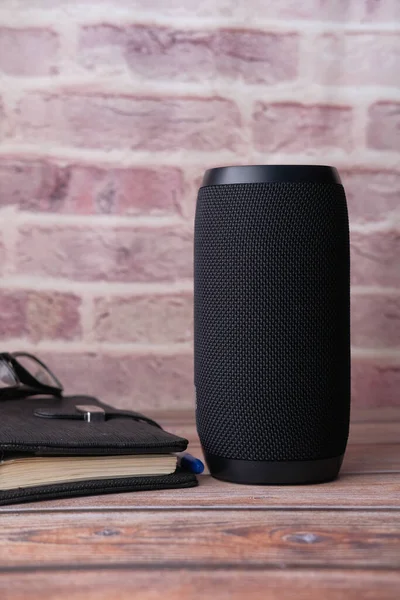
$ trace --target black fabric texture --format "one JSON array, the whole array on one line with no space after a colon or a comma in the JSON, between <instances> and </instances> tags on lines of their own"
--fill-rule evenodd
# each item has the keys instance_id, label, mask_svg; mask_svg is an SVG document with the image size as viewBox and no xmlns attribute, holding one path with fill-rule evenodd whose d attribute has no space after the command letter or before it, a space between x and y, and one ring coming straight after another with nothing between
<instances>
[{"instance_id":1,"label":"black fabric texture","mask_svg":"<svg viewBox=\"0 0 400 600\"><path fill-rule=\"evenodd\" d=\"M290 461L329 458L343 454L347 443L350 407L350 360L349 233L346 201L343 187L338 184L316 183L259 183L202 187L199 191L195 224L195 372L197 429L205 452L227 458L249 460Z\"/></svg>"},{"instance_id":2,"label":"black fabric texture","mask_svg":"<svg viewBox=\"0 0 400 600\"><path fill-rule=\"evenodd\" d=\"M0 505L6 505L20 503L95 495L163 489L185 488L197 486L198 482L194 474L182 471L178 471L169 475L141 477L107 479L101 480L92 480L14 489L12 490L0 491Z\"/></svg>"},{"instance_id":3,"label":"black fabric texture","mask_svg":"<svg viewBox=\"0 0 400 600\"><path fill-rule=\"evenodd\" d=\"M35 397L19 399L0 400L0 459L9 455L17 456L31 453L42 456L51 455L72 455L76 456L93 455L144 454L164 454L184 451L188 443L186 439L169 433L158 427L142 421L146 417L136 412L117 409L86 396L58 397ZM106 479L101 479L62 483L0 491L0 505L41 500L110 493L197 486L197 480L194 474L177 469L175 473L167 475ZM106 413L106 420L89 422L83 421L83 415L77 414L75 405L97 405L103 407ZM57 415L57 418L34 416L40 408L44 414Z\"/></svg>"},{"instance_id":4,"label":"black fabric texture","mask_svg":"<svg viewBox=\"0 0 400 600\"><path fill-rule=\"evenodd\" d=\"M0 400L0 452L34 452L42 454L74 454L85 455L131 453L159 453L180 452L187 448L187 440L167 432L162 429L141 421L139 413L116 409L93 398L85 396L76 396L60 398L54 397L34 397L20 399ZM108 418L104 421L84 422L82 414L77 413L75 405L99 405L105 409ZM50 418L40 417L33 414L40 409L56 414L60 418Z\"/></svg>"}]
</instances>

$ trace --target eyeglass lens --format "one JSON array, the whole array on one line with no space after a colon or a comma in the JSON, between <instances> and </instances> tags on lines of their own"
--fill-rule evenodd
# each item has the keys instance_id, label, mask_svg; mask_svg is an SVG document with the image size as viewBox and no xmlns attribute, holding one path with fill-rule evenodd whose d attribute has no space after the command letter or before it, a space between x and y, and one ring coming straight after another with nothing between
<instances>
[{"instance_id":1,"label":"eyeglass lens","mask_svg":"<svg viewBox=\"0 0 400 600\"><path fill-rule=\"evenodd\" d=\"M58 383L46 369L32 357L19 354L17 357L18 362L35 378L42 384L49 386L58 387Z\"/></svg>"},{"instance_id":2,"label":"eyeglass lens","mask_svg":"<svg viewBox=\"0 0 400 600\"><path fill-rule=\"evenodd\" d=\"M8 364L5 360L0 360L0 388L6 388L15 386L18 382L12 370Z\"/></svg>"}]
</instances>

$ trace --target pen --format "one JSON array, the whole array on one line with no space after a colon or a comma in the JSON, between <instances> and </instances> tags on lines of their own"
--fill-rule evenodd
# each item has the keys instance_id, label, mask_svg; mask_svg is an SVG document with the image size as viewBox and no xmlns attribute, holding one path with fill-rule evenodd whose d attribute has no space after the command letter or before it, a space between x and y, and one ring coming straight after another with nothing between
<instances>
[{"instance_id":1,"label":"pen","mask_svg":"<svg viewBox=\"0 0 400 600\"><path fill-rule=\"evenodd\" d=\"M178 453L176 455L178 459L178 465L184 469L191 472L195 474L201 474L204 470L204 466L203 462L199 459L186 452Z\"/></svg>"}]
</instances>

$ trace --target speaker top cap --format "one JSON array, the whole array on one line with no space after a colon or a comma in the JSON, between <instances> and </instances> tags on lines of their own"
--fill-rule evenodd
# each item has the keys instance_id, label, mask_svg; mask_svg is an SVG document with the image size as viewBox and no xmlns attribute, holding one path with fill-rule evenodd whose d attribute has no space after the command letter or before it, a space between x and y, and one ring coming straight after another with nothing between
<instances>
[{"instance_id":1,"label":"speaker top cap","mask_svg":"<svg viewBox=\"0 0 400 600\"><path fill-rule=\"evenodd\" d=\"M232 166L213 168L206 171L203 178L202 187L216 185L237 184L279 182L283 182L332 183L341 184L340 176L336 168L330 166L312 165L251 165L247 166Z\"/></svg>"}]
</instances>

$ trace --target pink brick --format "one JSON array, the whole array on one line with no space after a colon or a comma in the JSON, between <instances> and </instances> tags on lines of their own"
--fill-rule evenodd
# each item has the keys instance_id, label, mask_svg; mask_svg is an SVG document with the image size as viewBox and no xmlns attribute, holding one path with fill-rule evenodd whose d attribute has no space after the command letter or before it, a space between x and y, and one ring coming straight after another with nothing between
<instances>
[{"instance_id":1,"label":"pink brick","mask_svg":"<svg viewBox=\"0 0 400 600\"><path fill-rule=\"evenodd\" d=\"M322 84L333 85L375 85L398 86L398 72L400 60L400 36L396 33L383 32L379 33L371 33L363 32L340 35L327 34L321 37L313 51L318 57L316 63L316 80Z\"/></svg>"},{"instance_id":2,"label":"pink brick","mask_svg":"<svg viewBox=\"0 0 400 600\"><path fill-rule=\"evenodd\" d=\"M353 405L361 406L365 407L370 406L399 406L400 376L400 363L375 357L370 359L357 359L352 361L352 399Z\"/></svg>"},{"instance_id":3,"label":"pink brick","mask_svg":"<svg viewBox=\"0 0 400 600\"><path fill-rule=\"evenodd\" d=\"M254 142L257 150L274 152L279 151L299 152L310 151L315 153L322 149L335 148L351 149L353 143L351 130L352 126L352 110L348 107L321 105L314 105L310 106L294 103L267 104L262 102L257 102L253 116L253 132Z\"/></svg>"},{"instance_id":4,"label":"pink brick","mask_svg":"<svg viewBox=\"0 0 400 600\"><path fill-rule=\"evenodd\" d=\"M79 338L81 331L79 311L80 299L73 295L54 292L43 292L24 290L13 291L7 290L0 290L0 335L3 340L8 338L23 337L35 342L45 339L56 339L71 340Z\"/></svg>"},{"instance_id":5,"label":"pink brick","mask_svg":"<svg viewBox=\"0 0 400 600\"><path fill-rule=\"evenodd\" d=\"M51 339L74 340L79 339L81 335L81 328L79 308L81 303L80 298L71 294L65 294L53 292L32 292L27 293L26 302L26 312L27 328L29 337L33 342L37 342L43 339Z\"/></svg>"},{"instance_id":6,"label":"pink brick","mask_svg":"<svg viewBox=\"0 0 400 600\"><path fill-rule=\"evenodd\" d=\"M204 16L209 16L214 17L217 15L230 16L232 13L232 0L221 0L216 4L211 0L206 0L200 4L197 0L170 0L166 6L165 0L112 0L96 0L96 6L105 7L109 9L111 14L115 8L128 9L131 15L135 15L136 11L145 12L149 12L154 18L154 11L158 17L175 15ZM70 10L77 7L79 11L86 10L88 6L93 12L94 0L57 0L57 8L63 7ZM46 9L54 8L54 0L29 0L29 7L35 8ZM26 0L12 0L10 1L20 3L21 7L25 7Z\"/></svg>"},{"instance_id":7,"label":"pink brick","mask_svg":"<svg viewBox=\"0 0 400 600\"><path fill-rule=\"evenodd\" d=\"M354 19L358 17L360 21L373 22L382 21L392 23L400 18L400 3L396 0L352 0L352 5L354 8ZM347 0L341 0L345 7ZM331 0L333 3L335 0Z\"/></svg>"},{"instance_id":8,"label":"pink brick","mask_svg":"<svg viewBox=\"0 0 400 600\"><path fill-rule=\"evenodd\" d=\"M71 183L69 191L70 200L76 211L80 213L80 207L91 207L90 210L95 213L124 214L128 215L153 214L157 215L181 213L181 203L184 191L184 182L181 170L176 168L154 168L136 167L123 169L116 168L104 169L92 167L75 166L71 170Z\"/></svg>"},{"instance_id":9,"label":"pink brick","mask_svg":"<svg viewBox=\"0 0 400 600\"><path fill-rule=\"evenodd\" d=\"M188 278L192 276L192 230L183 226L177 227L141 228L67 227L25 226L20 229L16 260L18 272L37 276L45 276L78 280L133 281L173 280Z\"/></svg>"},{"instance_id":10,"label":"pink brick","mask_svg":"<svg viewBox=\"0 0 400 600\"><path fill-rule=\"evenodd\" d=\"M181 170L174 168L104 168L80 165L70 165L63 167L47 161L19 161L12 159L0 159L0 206L14 204L23 210L87 214L163 214L180 213L184 186Z\"/></svg>"},{"instance_id":11,"label":"pink brick","mask_svg":"<svg viewBox=\"0 0 400 600\"><path fill-rule=\"evenodd\" d=\"M355 168L351 170L340 170L341 177L346 193L349 209L350 223L364 222L386 220L398 218L400 214L400 171L359 169Z\"/></svg>"},{"instance_id":12,"label":"pink brick","mask_svg":"<svg viewBox=\"0 0 400 600\"><path fill-rule=\"evenodd\" d=\"M357 347L366 348L375 348L400 347L400 294L382 294L355 294L352 296L351 313L351 325L352 345Z\"/></svg>"},{"instance_id":13,"label":"pink brick","mask_svg":"<svg viewBox=\"0 0 400 600\"><path fill-rule=\"evenodd\" d=\"M24 294L21 292L13 292L0 290L0 337L2 341L10 338L21 337L25 336L27 332L26 324L25 301Z\"/></svg>"},{"instance_id":14,"label":"pink brick","mask_svg":"<svg viewBox=\"0 0 400 600\"><path fill-rule=\"evenodd\" d=\"M353 284L370 285L379 285L391 287L400 287L400 231L395 229L384 231L379 231L364 233L353 231L351 235L351 275Z\"/></svg>"},{"instance_id":15,"label":"pink brick","mask_svg":"<svg viewBox=\"0 0 400 600\"><path fill-rule=\"evenodd\" d=\"M111 3L110 0L96 0L95 6L107 7L112 15L114 9L127 9L131 15L135 16L138 11L148 13L154 18L154 12L159 18L165 16L189 16L193 17L200 16L205 16L214 18L219 15L228 17L232 15L235 4L230 0L219 0L218 4L210 0L204 0L201 4L196 0L169 0L167 5L164 0L115 0ZM63 7L70 10L73 8L80 11L91 9L93 12L94 0L57 0L57 8ZM33 8L47 9L54 8L54 0L29 0L29 6ZM24 8L26 0L14 0L14 2L19 2Z\"/></svg>"},{"instance_id":16,"label":"pink brick","mask_svg":"<svg viewBox=\"0 0 400 600\"><path fill-rule=\"evenodd\" d=\"M48 94L33 93L24 97L17 112L17 139L22 139L26 142L51 142L72 146L106 149L123 148L150 150L199 150L203 151L224 149L237 150L242 146L241 117L236 106L232 101L216 97L205 98L189 97L144 97L130 96L65 94L60 96Z\"/></svg>"},{"instance_id":17,"label":"pink brick","mask_svg":"<svg viewBox=\"0 0 400 600\"><path fill-rule=\"evenodd\" d=\"M161 356L149 354L143 355L126 354L120 355L90 353L86 354L42 353L38 356L47 363L65 386L66 393L93 395L120 408L146 411L158 409L167 409L194 408L193 363L192 355L181 355Z\"/></svg>"},{"instance_id":18,"label":"pink brick","mask_svg":"<svg viewBox=\"0 0 400 600\"><path fill-rule=\"evenodd\" d=\"M368 146L374 149L400 152L400 103L388 102L378 102L371 107L369 111L369 118L367 136Z\"/></svg>"},{"instance_id":19,"label":"pink brick","mask_svg":"<svg viewBox=\"0 0 400 600\"><path fill-rule=\"evenodd\" d=\"M162 344L188 341L192 339L193 321L193 300L192 295L187 294L175 295L132 296L111 298L96 298L95 303L94 316L95 320L94 331L94 336L97 341L158 343Z\"/></svg>"},{"instance_id":20,"label":"pink brick","mask_svg":"<svg viewBox=\"0 0 400 600\"><path fill-rule=\"evenodd\" d=\"M216 36L213 46L218 74L234 79L240 77L250 83L263 83L270 84L293 79L297 76L298 62L298 36L294 34L265 33L247 30L240 31L228 30L221 30Z\"/></svg>"},{"instance_id":21,"label":"pink brick","mask_svg":"<svg viewBox=\"0 0 400 600\"><path fill-rule=\"evenodd\" d=\"M114 71L128 66L134 73L146 78L196 80L202 81L222 77L233 79L241 78L250 82L273 83L292 79L296 76L298 59L298 36L294 34L281 34L247 30L221 29L216 31L188 30L180 30L164 27L133 25L122 28L106 25L96 25L83 28L80 43L81 60L87 68L106 67Z\"/></svg>"},{"instance_id":22,"label":"pink brick","mask_svg":"<svg viewBox=\"0 0 400 600\"><path fill-rule=\"evenodd\" d=\"M67 170L45 161L25 161L1 158L0 163L0 206L11 205L16 205L25 210L46 210L59 211L63 205L68 185L69 174Z\"/></svg>"},{"instance_id":23,"label":"pink brick","mask_svg":"<svg viewBox=\"0 0 400 600\"><path fill-rule=\"evenodd\" d=\"M53 32L49 30L40 28L20 29L15 29L4 27L0 27L0 71L9 75L26 76L37 76L55 74L58 72L57 64L58 62L58 36Z\"/></svg>"}]
</instances>

